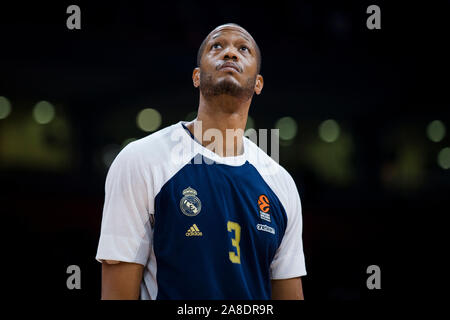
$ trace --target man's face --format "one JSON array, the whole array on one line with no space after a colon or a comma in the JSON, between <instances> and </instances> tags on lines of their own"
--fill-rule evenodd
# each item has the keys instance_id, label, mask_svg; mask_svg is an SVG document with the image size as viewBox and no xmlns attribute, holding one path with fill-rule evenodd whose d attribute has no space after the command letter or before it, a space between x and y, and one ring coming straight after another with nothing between
<instances>
[{"instance_id":1,"label":"man's face","mask_svg":"<svg viewBox=\"0 0 450 320\"><path fill-rule=\"evenodd\" d=\"M228 26L219 28L210 35L202 55L200 69L200 90L205 97L216 96L224 94L233 96L243 100L249 100L255 91L255 84L257 76L257 68L258 60L254 42L246 32L237 27Z\"/></svg>"}]
</instances>

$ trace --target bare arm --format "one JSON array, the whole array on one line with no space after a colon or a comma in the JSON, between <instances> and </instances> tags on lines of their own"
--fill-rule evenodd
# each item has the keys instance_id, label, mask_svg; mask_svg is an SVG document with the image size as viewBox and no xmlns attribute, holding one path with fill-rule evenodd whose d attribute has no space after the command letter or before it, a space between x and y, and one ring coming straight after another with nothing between
<instances>
[{"instance_id":1,"label":"bare arm","mask_svg":"<svg viewBox=\"0 0 450 320\"><path fill-rule=\"evenodd\" d=\"M304 300L302 285L300 276L295 278L276 280L271 280L272 290L272 300Z\"/></svg>"},{"instance_id":2,"label":"bare arm","mask_svg":"<svg viewBox=\"0 0 450 320\"><path fill-rule=\"evenodd\" d=\"M116 262L108 263L104 261L102 264L102 290L101 295L102 300L135 300L139 298L140 290L140 285L142 280L143 266L139 264L122 262Z\"/></svg>"}]
</instances>

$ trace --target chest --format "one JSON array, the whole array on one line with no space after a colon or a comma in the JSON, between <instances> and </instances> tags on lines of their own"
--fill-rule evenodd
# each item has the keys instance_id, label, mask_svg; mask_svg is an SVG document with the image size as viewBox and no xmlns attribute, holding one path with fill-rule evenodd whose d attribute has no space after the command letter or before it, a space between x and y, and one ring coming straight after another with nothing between
<instances>
[{"instance_id":1,"label":"chest","mask_svg":"<svg viewBox=\"0 0 450 320\"><path fill-rule=\"evenodd\" d=\"M239 167L233 167L221 165L192 165L185 167L170 179L163 187L155 199L155 236L162 243L170 244L167 248L167 254L170 254L169 250L178 252L195 251L200 250L206 254L222 250L224 254L223 259L237 261L241 259L243 252L256 256L256 260L263 259L271 259L279 245L286 227L286 213L276 194L270 188L254 167L249 164Z\"/></svg>"}]
</instances>

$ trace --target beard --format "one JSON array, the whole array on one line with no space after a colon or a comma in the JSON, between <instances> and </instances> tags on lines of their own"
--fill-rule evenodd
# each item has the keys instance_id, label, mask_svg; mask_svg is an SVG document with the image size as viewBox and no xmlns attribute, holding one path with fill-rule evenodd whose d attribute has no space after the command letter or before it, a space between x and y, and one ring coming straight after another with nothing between
<instances>
[{"instance_id":1,"label":"beard","mask_svg":"<svg viewBox=\"0 0 450 320\"><path fill-rule=\"evenodd\" d=\"M254 88L256 81L256 75L248 78L243 86L240 85L234 81L225 78L217 82L216 82L211 73L200 72L200 90L203 96L208 99L214 97L221 95L228 95L239 99L240 100L246 101L252 97L254 92Z\"/></svg>"}]
</instances>

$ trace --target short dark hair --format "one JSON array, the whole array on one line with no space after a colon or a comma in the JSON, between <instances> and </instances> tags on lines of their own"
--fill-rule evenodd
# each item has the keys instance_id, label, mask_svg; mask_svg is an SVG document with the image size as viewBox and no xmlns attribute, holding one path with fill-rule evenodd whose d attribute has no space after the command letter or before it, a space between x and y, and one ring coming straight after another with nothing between
<instances>
[{"instance_id":1,"label":"short dark hair","mask_svg":"<svg viewBox=\"0 0 450 320\"><path fill-rule=\"evenodd\" d=\"M199 48L197 55L197 66L200 67L201 58L205 49L206 44L209 37L209 34L202 42ZM261 68L261 53L259 47L256 42L257 41L254 41L256 53L257 61L257 72L259 75ZM228 23L225 25L230 25L242 28L240 25L233 23Z\"/></svg>"}]
</instances>

